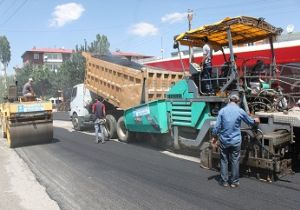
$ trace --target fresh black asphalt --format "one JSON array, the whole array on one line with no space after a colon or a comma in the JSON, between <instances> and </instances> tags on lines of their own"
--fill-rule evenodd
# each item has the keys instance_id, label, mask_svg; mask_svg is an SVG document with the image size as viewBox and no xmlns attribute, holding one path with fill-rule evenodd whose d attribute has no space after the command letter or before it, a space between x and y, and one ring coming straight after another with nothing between
<instances>
[{"instance_id":1,"label":"fresh black asphalt","mask_svg":"<svg viewBox=\"0 0 300 210\"><path fill-rule=\"evenodd\" d=\"M224 188L219 186L215 178L218 173L200 168L198 163L171 157L161 153L158 149L144 146L143 143L127 144L111 141L104 144L95 144L93 136L75 131L71 132L63 128L55 127L54 132L54 142L49 144L30 146L16 149L18 153L27 163L36 175L39 182L45 186L50 197L57 201L61 209L152 209L156 210L163 209L284 209L299 209L300 203L300 173L285 177L285 180L274 183L268 183L246 178L241 178L241 186L236 189ZM63 120L64 116L58 113L56 117Z\"/></svg>"}]
</instances>

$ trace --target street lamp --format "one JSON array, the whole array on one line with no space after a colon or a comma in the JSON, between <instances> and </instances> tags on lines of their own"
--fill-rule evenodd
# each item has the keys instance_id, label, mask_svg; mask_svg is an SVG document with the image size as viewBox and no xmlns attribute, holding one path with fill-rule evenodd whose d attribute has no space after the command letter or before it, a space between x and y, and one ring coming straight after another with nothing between
<instances>
[{"instance_id":1,"label":"street lamp","mask_svg":"<svg viewBox=\"0 0 300 210\"><path fill-rule=\"evenodd\" d=\"M188 8L187 17L189 25L188 26L188 30L191 30L191 22L193 18L193 10L189 9Z\"/></svg>"},{"instance_id":2,"label":"street lamp","mask_svg":"<svg viewBox=\"0 0 300 210\"><path fill-rule=\"evenodd\" d=\"M189 9L188 10L187 14L188 24L188 30L191 30L191 22L193 18L193 10ZM189 61L192 62L192 56L191 58L192 50L190 46L189 47Z\"/></svg>"},{"instance_id":3,"label":"street lamp","mask_svg":"<svg viewBox=\"0 0 300 210\"><path fill-rule=\"evenodd\" d=\"M164 51L163 46L163 37L161 37L161 51L160 49L161 53L161 59L163 59L163 55Z\"/></svg>"}]
</instances>

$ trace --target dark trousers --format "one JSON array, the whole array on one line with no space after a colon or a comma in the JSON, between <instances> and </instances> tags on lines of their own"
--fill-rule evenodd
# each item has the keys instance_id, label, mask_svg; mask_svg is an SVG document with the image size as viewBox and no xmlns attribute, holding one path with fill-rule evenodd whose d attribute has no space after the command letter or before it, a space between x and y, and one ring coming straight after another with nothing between
<instances>
[{"instance_id":1,"label":"dark trousers","mask_svg":"<svg viewBox=\"0 0 300 210\"><path fill-rule=\"evenodd\" d=\"M230 182L230 184L235 184L239 182L239 167L240 151L241 147L240 145L232 146L225 146L222 144L220 144L220 168L221 166L220 172L221 176L221 180L223 183L227 183ZM231 168L231 176L229 181L228 172L228 166L230 160Z\"/></svg>"},{"instance_id":2,"label":"dark trousers","mask_svg":"<svg viewBox=\"0 0 300 210\"><path fill-rule=\"evenodd\" d=\"M206 93L211 93L212 91L212 83L211 79L212 67L211 63L207 63L203 65L203 71L201 75L201 78L204 80L200 83L202 84L201 87L202 91Z\"/></svg>"}]
</instances>

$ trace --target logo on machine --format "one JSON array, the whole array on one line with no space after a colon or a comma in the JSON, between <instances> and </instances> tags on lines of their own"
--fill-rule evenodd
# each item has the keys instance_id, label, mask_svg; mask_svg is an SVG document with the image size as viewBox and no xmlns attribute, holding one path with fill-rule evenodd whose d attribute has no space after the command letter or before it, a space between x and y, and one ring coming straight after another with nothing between
<instances>
[{"instance_id":1,"label":"logo on machine","mask_svg":"<svg viewBox=\"0 0 300 210\"><path fill-rule=\"evenodd\" d=\"M134 118L135 117L139 117L143 116L148 115L150 114L150 110L148 106L140 108L139 108L133 111Z\"/></svg>"},{"instance_id":2,"label":"logo on machine","mask_svg":"<svg viewBox=\"0 0 300 210\"><path fill-rule=\"evenodd\" d=\"M150 114L150 110L148 106L144 107L142 107L137 109L133 111L133 115L135 122L135 123L140 124L142 123L142 117L145 116L149 115Z\"/></svg>"},{"instance_id":3,"label":"logo on machine","mask_svg":"<svg viewBox=\"0 0 300 210\"><path fill-rule=\"evenodd\" d=\"M23 105L18 105L18 112L31 112L44 111L44 107L40 104L28 105L21 104Z\"/></svg>"}]
</instances>

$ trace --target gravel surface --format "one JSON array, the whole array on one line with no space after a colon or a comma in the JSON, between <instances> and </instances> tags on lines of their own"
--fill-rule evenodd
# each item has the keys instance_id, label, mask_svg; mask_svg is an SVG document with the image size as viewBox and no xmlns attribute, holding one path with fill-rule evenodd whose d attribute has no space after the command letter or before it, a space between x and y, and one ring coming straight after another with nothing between
<instances>
[{"instance_id":1,"label":"gravel surface","mask_svg":"<svg viewBox=\"0 0 300 210\"><path fill-rule=\"evenodd\" d=\"M50 199L44 187L40 185L31 171L28 167L26 163L19 157L15 150L7 148L5 140L1 138L0 145L0 188L2 193L0 193L0 209L12 209L16 210L21 209L29 209L33 210L38 209L42 209L53 210L60 209L56 202Z\"/></svg>"}]
</instances>

